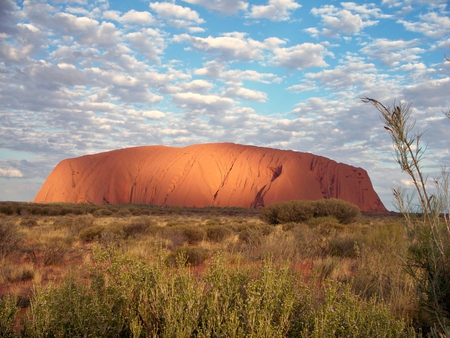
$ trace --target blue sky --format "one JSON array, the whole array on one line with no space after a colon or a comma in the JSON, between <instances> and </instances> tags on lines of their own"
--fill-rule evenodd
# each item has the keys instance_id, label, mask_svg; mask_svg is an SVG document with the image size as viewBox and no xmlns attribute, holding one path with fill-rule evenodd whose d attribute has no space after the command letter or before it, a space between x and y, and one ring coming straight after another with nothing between
<instances>
[{"instance_id":1,"label":"blue sky","mask_svg":"<svg viewBox=\"0 0 450 338\"><path fill-rule=\"evenodd\" d=\"M444 164L449 166L450 121L443 114L450 106L450 63L443 57L450 54L450 9L445 0L314 1L274 0L247 1L243 0L109 1L68 0L24 1L0 0L0 200L31 201L55 165L64 158L134 146L159 144L178 147L207 142L231 142L313 153L367 170L375 189L386 206L392 210L391 188L411 186L409 180L395 165L390 140L374 108L361 102L360 97L367 96L388 104L401 101L412 102L412 114L428 148L424 169L433 178Z\"/></svg>"}]
</instances>

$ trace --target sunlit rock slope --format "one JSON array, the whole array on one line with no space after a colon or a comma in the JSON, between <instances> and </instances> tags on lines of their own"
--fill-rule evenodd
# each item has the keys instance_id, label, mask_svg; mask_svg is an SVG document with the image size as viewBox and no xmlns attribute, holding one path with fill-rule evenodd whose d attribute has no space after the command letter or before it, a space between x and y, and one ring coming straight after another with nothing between
<instances>
[{"instance_id":1,"label":"sunlit rock slope","mask_svg":"<svg viewBox=\"0 0 450 338\"><path fill-rule=\"evenodd\" d=\"M385 212L386 210L373 188L367 172L363 169L336 162L327 158L306 153L226 143L192 145L184 148L177 148L162 146L147 146L128 148L63 160L54 168L35 198L34 202L89 202L97 204L114 204L131 203L167 206L226 206L250 207L263 206L282 201L301 199L339 198L358 205L363 211Z\"/></svg>"}]
</instances>

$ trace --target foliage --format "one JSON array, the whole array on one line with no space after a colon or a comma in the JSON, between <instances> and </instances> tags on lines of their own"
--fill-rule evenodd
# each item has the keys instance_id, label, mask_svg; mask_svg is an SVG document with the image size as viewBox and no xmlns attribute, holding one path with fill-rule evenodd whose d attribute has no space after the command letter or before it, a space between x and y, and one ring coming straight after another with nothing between
<instances>
[{"instance_id":1,"label":"foliage","mask_svg":"<svg viewBox=\"0 0 450 338\"><path fill-rule=\"evenodd\" d=\"M18 228L14 222L8 220L0 219L0 260L20 250L23 238Z\"/></svg>"},{"instance_id":2,"label":"foliage","mask_svg":"<svg viewBox=\"0 0 450 338\"><path fill-rule=\"evenodd\" d=\"M407 257L406 268L409 274L415 279L420 298L421 309L430 317L430 327L435 334L441 334L449 331L450 325L450 223L448 216L450 203L449 194L449 179L450 171L443 167L441 177L433 180L435 187L434 192L427 184L427 178L423 171L423 161L426 149L421 140L424 133L414 132L415 122L410 122L411 110L411 104L400 104L387 107L374 99L364 98L362 100L373 104L381 114L381 118L390 134L394 148L396 160L403 172L407 173L413 183L416 199L406 195L405 191L399 188L393 190L397 209L403 214L410 242L409 252Z\"/></svg>"},{"instance_id":3,"label":"foliage","mask_svg":"<svg viewBox=\"0 0 450 338\"><path fill-rule=\"evenodd\" d=\"M181 264L191 266L197 266L203 264L209 255L208 250L201 248L183 246L175 250L167 256L166 263L172 266L176 266L177 264Z\"/></svg>"},{"instance_id":4,"label":"foliage","mask_svg":"<svg viewBox=\"0 0 450 338\"><path fill-rule=\"evenodd\" d=\"M345 201L331 198L332 199L324 199L315 201L305 200L282 202L270 205L263 208L260 215L261 219L267 223L272 225L294 222L298 223L305 222L317 217L333 217L338 220L341 224L348 224L354 222L360 215L360 210L357 206Z\"/></svg>"},{"instance_id":5,"label":"foliage","mask_svg":"<svg viewBox=\"0 0 450 338\"><path fill-rule=\"evenodd\" d=\"M350 284L345 285L335 282L330 282L325 287L325 302L319 306L318 310L312 312L307 329L302 332L302 337L320 338L325 337L399 337L411 338L417 336L413 329L407 326L405 322L394 318L386 306L378 303L374 297L368 301L362 301L359 297L352 293Z\"/></svg>"},{"instance_id":6,"label":"foliage","mask_svg":"<svg viewBox=\"0 0 450 338\"><path fill-rule=\"evenodd\" d=\"M84 242L92 242L92 241L100 239L105 228L101 225L97 225L95 226L88 227L80 231L79 235L80 239Z\"/></svg>"},{"instance_id":7,"label":"foliage","mask_svg":"<svg viewBox=\"0 0 450 338\"><path fill-rule=\"evenodd\" d=\"M360 215L360 211L359 207L351 203L341 200L332 198L330 199L323 199L316 202L315 208L314 217L333 217L337 219L341 224L348 224L354 222Z\"/></svg>"},{"instance_id":8,"label":"foliage","mask_svg":"<svg viewBox=\"0 0 450 338\"><path fill-rule=\"evenodd\" d=\"M10 338L15 337L14 327L16 318L19 312L19 309L16 304L17 300L15 297L7 296L0 299L0 338Z\"/></svg>"}]
</instances>

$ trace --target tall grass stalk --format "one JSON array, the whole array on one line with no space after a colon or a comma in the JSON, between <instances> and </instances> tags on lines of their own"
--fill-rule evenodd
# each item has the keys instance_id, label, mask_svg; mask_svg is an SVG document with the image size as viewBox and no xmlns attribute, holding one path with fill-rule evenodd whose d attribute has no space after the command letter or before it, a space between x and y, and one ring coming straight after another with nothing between
<instances>
[{"instance_id":1,"label":"tall grass stalk","mask_svg":"<svg viewBox=\"0 0 450 338\"><path fill-rule=\"evenodd\" d=\"M422 164L427 147L422 144L423 133L415 132L415 121L410 122L411 110L411 104L401 104L390 106L386 106L376 100L365 97L361 100L366 103L371 103L381 114L381 120L385 123L385 128L390 134L394 148L395 158L402 171L408 174L412 181L417 199L412 195L407 195L404 189L392 189L397 209L404 215L405 223L410 240L410 244L406 262L406 270L415 279L420 299L420 304L425 316L423 320L431 327L432 333L438 335L449 331L450 321L450 224L448 216L449 198L449 179L450 171L444 167L439 178L434 179L434 189L430 188L427 181L427 177L424 173Z\"/></svg>"}]
</instances>

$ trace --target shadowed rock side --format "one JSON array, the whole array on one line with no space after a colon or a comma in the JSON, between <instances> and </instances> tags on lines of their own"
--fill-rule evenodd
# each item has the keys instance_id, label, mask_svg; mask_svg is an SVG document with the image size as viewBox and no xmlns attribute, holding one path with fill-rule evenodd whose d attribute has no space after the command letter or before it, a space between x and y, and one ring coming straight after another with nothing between
<instances>
[{"instance_id":1,"label":"shadowed rock side","mask_svg":"<svg viewBox=\"0 0 450 338\"><path fill-rule=\"evenodd\" d=\"M57 165L47 179L33 202L89 202L97 204L120 204L125 203L148 204L166 206L225 206L251 207L267 205L282 201L305 199L339 198L358 205L363 211L383 212L387 211L377 195L365 170L336 162L326 158L307 153L225 143L195 145L183 148L174 148L162 146L147 146L123 149L64 160Z\"/></svg>"}]
</instances>

